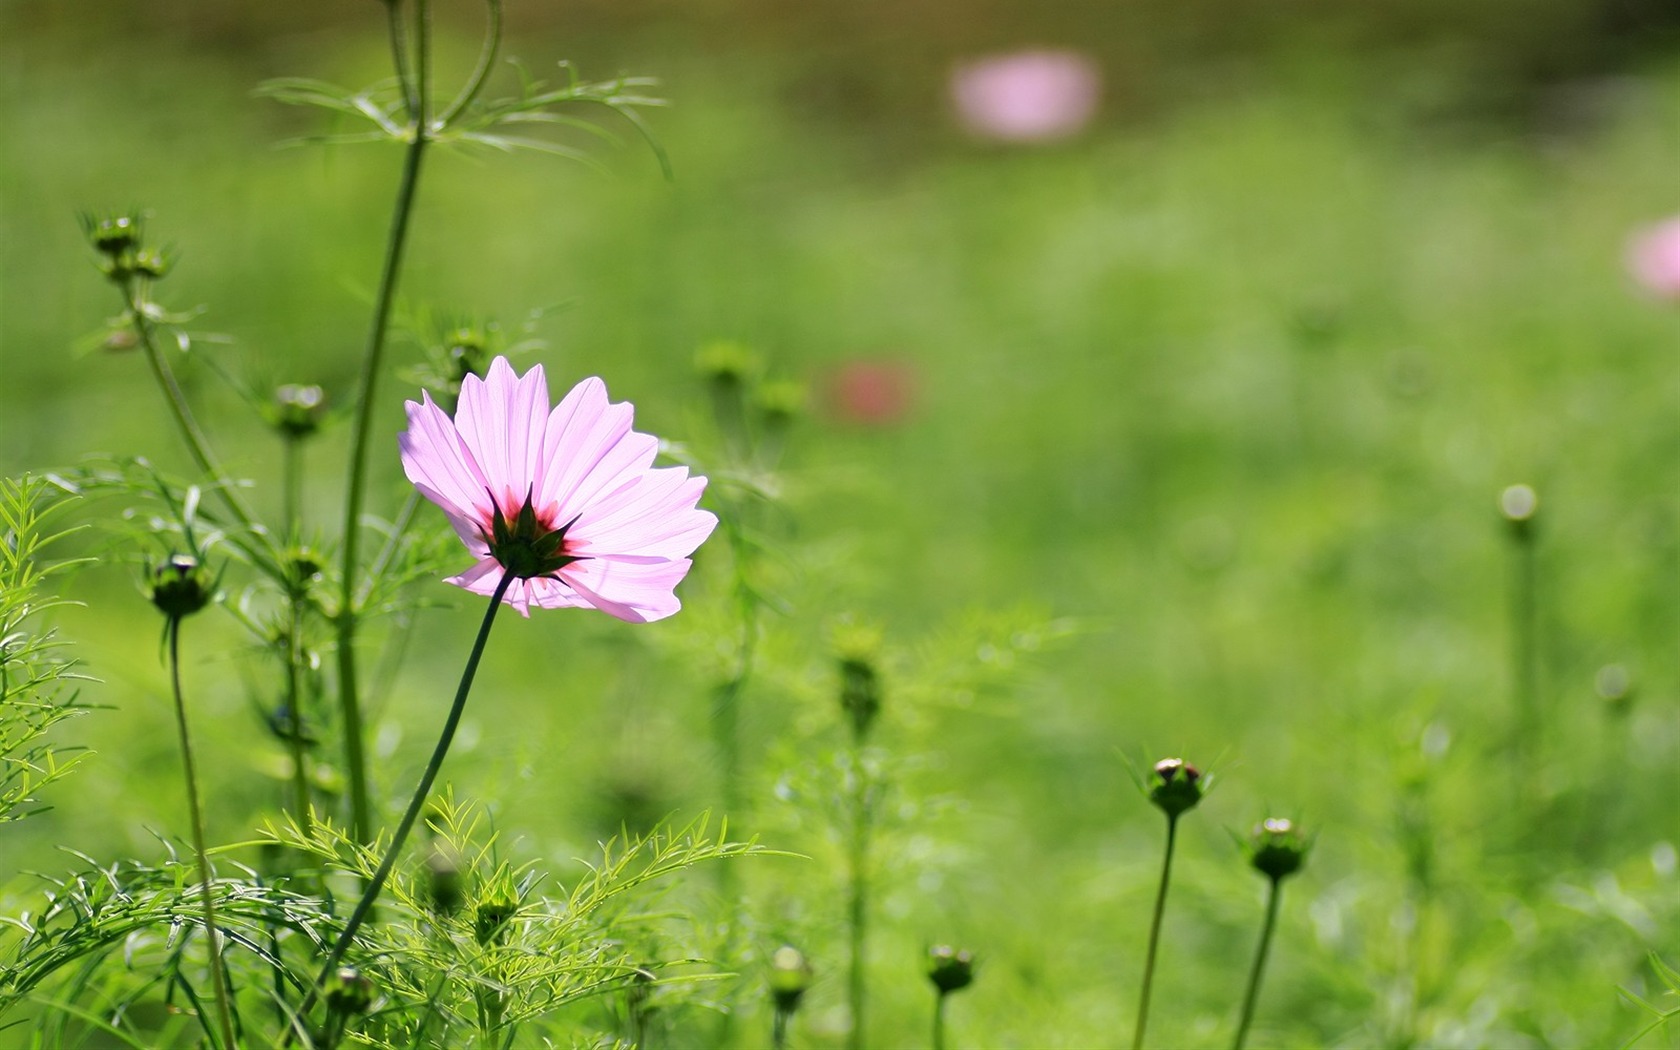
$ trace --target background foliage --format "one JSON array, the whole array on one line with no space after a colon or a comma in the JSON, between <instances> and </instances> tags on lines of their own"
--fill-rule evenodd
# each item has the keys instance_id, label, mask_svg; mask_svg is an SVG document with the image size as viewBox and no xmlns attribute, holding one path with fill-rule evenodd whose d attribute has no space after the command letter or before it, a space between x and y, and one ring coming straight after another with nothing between
<instances>
[{"instance_id":1,"label":"background foliage","mask_svg":"<svg viewBox=\"0 0 1680 1050\"><path fill-rule=\"evenodd\" d=\"M671 184L638 149L605 150L612 178L545 158L439 155L424 188L406 299L529 326L553 375L601 374L647 429L717 452L692 356L709 339L740 338L814 393L785 462L784 504L755 523L772 545L758 570L777 602L744 703L754 803L747 829L811 859L757 858L741 868L754 924L744 981L780 939L800 938L820 973L795 1037L829 1045L840 1029L839 867L818 796L841 738L827 633L846 614L884 627L888 700L878 739L895 776L874 974L882 1041L913 1046L926 1026L920 948L953 939L979 953L986 992L953 1003L952 1039L991 1045L1091 1045L1128 1025L1161 830L1124 768L1173 751L1218 766L1222 783L1185 831L1153 1018L1161 1043L1207 1045L1227 1039L1262 893L1224 833L1283 810L1319 832L1312 864L1293 885L1255 1040L1280 1044L1579 1045L1626 1039L1645 1018L1616 989L1656 996L1646 953L1674 954L1677 631L1677 315L1631 290L1620 259L1630 229L1679 209L1680 70L1659 45L1673 24L1654 4L1414 5L1356 17L1323 2L1286 21L1253 5L1144 5L1103 22L1072 6L1042 25L1003 5L957 29L948 4L818 8L800 18L743 3L518 11L511 55L576 59L586 76L655 72L677 104L653 120L677 170ZM114 310L74 222L78 209L143 205L180 254L171 301L205 304L203 352L257 385L317 381L342 402L352 378L397 159L385 148L270 149L318 120L249 96L267 75L370 81L385 60L372 14L198 3L138 17L131 8L0 10L0 474L122 451L186 466L136 360L77 340ZM703 727L732 626L728 550L714 541L684 591L685 615L640 631L581 615L503 623L445 778L522 836L521 854L569 872L625 819L714 808L719 789ZM110 708L59 729L97 752L40 818L1 828L8 871L65 869L61 843L100 856L151 856L180 811L154 623L109 531L68 541L107 560L74 576L60 622ZM1086 43L1105 63L1105 117L1070 144L1015 151L969 141L948 119L943 81L952 59L1024 43ZM237 684L261 674L235 657L194 667L214 828L231 841L275 810L281 749ZM1545 751L1531 769L1510 758L1506 553L1495 496L1516 480L1539 489ZM382 796L395 806L421 761L476 609L428 610L375 716ZM833 409L837 375L857 361L890 363L911 378L912 410L887 426L851 424ZM187 376L236 473L273 478L279 446L235 427L244 409L206 366ZM343 452L337 431L309 450L325 473L309 504L326 521ZM1631 704L1601 701L1594 675L1611 662L1631 669ZM662 1038L703 1043L710 1021L684 1006ZM386 514L402 494L395 454L380 465ZM238 635L203 622L201 654ZM375 428L395 436L400 397Z\"/></svg>"}]
</instances>

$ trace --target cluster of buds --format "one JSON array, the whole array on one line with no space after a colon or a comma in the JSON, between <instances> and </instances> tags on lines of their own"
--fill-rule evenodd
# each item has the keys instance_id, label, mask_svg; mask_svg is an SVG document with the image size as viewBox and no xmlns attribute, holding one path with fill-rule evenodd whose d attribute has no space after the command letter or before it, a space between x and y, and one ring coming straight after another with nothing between
<instances>
[{"instance_id":1,"label":"cluster of buds","mask_svg":"<svg viewBox=\"0 0 1680 1050\"><path fill-rule=\"evenodd\" d=\"M126 286L135 277L153 280L164 277L170 268L170 261L163 252L145 246L143 242L143 223L136 214L120 213L99 217L85 214L82 218L83 226L90 243L102 257L100 264L101 271L115 283Z\"/></svg>"}]
</instances>

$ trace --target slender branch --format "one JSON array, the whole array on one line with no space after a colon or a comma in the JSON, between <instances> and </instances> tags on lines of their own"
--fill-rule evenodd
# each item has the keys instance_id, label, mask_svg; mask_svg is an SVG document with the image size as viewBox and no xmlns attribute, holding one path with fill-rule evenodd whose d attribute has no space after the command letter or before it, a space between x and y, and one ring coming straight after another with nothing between
<instances>
[{"instance_id":1,"label":"slender branch","mask_svg":"<svg viewBox=\"0 0 1680 1050\"><path fill-rule=\"evenodd\" d=\"M944 1050L945 1044L945 1011L947 996L942 990L936 994L935 1010L934 1011L931 1043L933 1050Z\"/></svg>"},{"instance_id":2,"label":"slender branch","mask_svg":"<svg viewBox=\"0 0 1680 1050\"><path fill-rule=\"evenodd\" d=\"M150 304L141 293L139 282L131 276L121 282L121 290L139 344L192 457L202 473L212 481L213 487L229 512L246 531L254 534L258 532L253 515L240 498L230 479L210 448L208 439L197 422L171 367L157 345L147 311Z\"/></svg>"},{"instance_id":3,"label":"slender branch","mask_svg":"<svg viewBox=\"0 0 1680 1050\"><path fill-rule=\"evenodd\" d=\"M848 996L850 1012L850 1025L847 1042L848 1050L861 1050L866 1044L866 951L868 884L868 858L870 807L861 746L854 749L854 773L856 788L850 849L849 935L850 943L850 966L848 980Z\"/></svg>"},{"instance_id":4,"label":"slender branch","mask_svg":"<svg viewBox=\"0 0 1680 1050\"><path fill-rule=\"evenodd\" d=\"M485 39L477 64L469 80L460 93L437 120L437 126L441 129L446 127L478 96L493 69L502 34L502 0L486 0L488 22Z\"/></svg>"},{"instance_id":5,"label":"slender branch","mask_svg":"<svg viewBox=\"0 0 1680 1050\"><path fill-rule=\"evenodd\" d=\"M404 28L401 15L401 0L384 0L387 6L388 24L388 34L391 47L393 68L401 87L407 117L412 124L420 110L407 53Z\"/></svg>"},{"instance_id":6,"label":"slender branch","mask_svg":"<svg viewBox=\"0 0 1680 1050\"><path fill-rule=\"evenodd\" d=\"M1140 1001L1133 1044L1134 1050L1141 1050L1145 1038L1155 966L1176 840L1177 815L1169 813L1167 817L1167 835L1161 877L1155 902L1140 994Z\"/></svg>"},{"instance_id":7,"label":"slender branch","mask_svg":"<svg viewBox=\"0 0 1680 1050\"><path fill-rule=\"evenodd\" d=\"M380 862L340 935L327 955L324 964L308 998L299 1010L299 1016L304 1015L317 999L322 986L338 965L375 903L428 796L457 729L497 612L514 577L505 571L491 598L467 661L454 699L437 743L405 812Z\"/></svg>"},{"instance_id":8,"label":"slender branch","mask_svg":"<svg viewBox=\"0 0 1680 1050\"><path fill-rule=\"evenodd\" d=\"M166 623L166 632L172 694L182 756L192 836L201 881L204 924L209 950L209 959L221 1046L225 1050L236 1050L225 974L223 969L220 943L214 908L212 877L206 850L202 810L180 676L179 646L180 616L170 616Z\"/></svg>"},{"instance_id":9,"label":"slender branch","mask_svg":"<svg viewBox=\"0 0 1680 1050\"><path fill-rule=\"evenodd\" d=\"M1270 882L1266 915L1258 948L1251 969L1240 1020L1234 1043L1235 1050L1242 1050L1253 1018L1264 968L1277 918L1280 895L1281 879L1273 877Z\"/></svg>"},{"instance_id":10,"label":"slender branch","mask_svg":"<svg viewBox=\"0 0 1680 1050\"><path fill-rule=\"evenodd\" d=\"M308 757L305 745L301 684L303 659L302 630L304 597L302 580L295 578L297 569L289 565L294 577L289 579L286 592L286 624L284 660L286 671L286 709L290 720L288 744L293 765L292 774L293 802L296 820L307 833L311 823ZM302 523L302 442L297 436L288 434L284 439L283 450L284 483L283 490L283 514L286 542L294 557L301 543Z\"/></svg>"},{"instance_id":11,"label":"slender branch","mask_svg":"<svg viewBox=\"0 0 1680 1050\"><path fill-rule=\"evenodd\" d=\"M367 481L367 456L373 410L399 274L418 185L421 163L429 137L422 113L415 112L396 201L360 378L352 435L341 557L341 600L336 620L337 658L346 768L351 799L352 833L363 843L372 837L373 825L366 775L366 755L358 689L355 642L360 612L357 601L357 570L362 513ZM424 86L427 51L422 40L420 80Z\"/></svg>"}]
</instances>

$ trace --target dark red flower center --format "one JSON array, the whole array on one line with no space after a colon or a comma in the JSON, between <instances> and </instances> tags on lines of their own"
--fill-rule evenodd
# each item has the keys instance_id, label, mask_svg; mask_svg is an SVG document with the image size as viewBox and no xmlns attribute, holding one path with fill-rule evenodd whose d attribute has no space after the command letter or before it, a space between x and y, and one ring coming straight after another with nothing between
<instances>
[{"instance_id":1,"label":"dark red flower center","mask_svg":"<svg viewBox=\"0 0 1680 1050\"><path fill-rule=\"evenodd\" d=\"M493 557L514 577L524 579L553 576L560 568L584 558L568 553L566 532L577 522L577 517L556 528L547 515L539 515L534 508L529 491L522 505L510 520L499 501L491 493L492 519L485 539Z\"/></svg>"}]
</instances>

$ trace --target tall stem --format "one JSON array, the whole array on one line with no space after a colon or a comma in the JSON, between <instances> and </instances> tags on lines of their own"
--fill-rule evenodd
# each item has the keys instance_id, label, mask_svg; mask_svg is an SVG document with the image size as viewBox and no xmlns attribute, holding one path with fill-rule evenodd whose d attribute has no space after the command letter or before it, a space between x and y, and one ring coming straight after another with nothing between
<instances>
[{"instance_id":1,"label":"tall stem","mask_svg":"<svg viewBox=\"0 0 1680 1050\"><path fill-rule=\"evenodd\" d=\"M850 848L849 930L850 944L850 965L848 985L850 1024L847 1043L849 1050L861 1050L866 1044L866 945L868 892L868 858L870 807L869 791L860 743L854 750L855 793Z\"/></svg>"},{"instance_id":2,"label":"tall stem","mask_svg":"<svg viewBox=\"0 0 1680 1050\"><path fill-rule=\"evenodd\" d=\"M422 27L416 50L418 97L411 111L410 140L407 147L362 366L352 430L341 557L341 590L339 608L335 621L340 702L353 834L361 841L369 841L374 831L366 774L366 755L358 686L356 639L360 610L357 600L360 523L366 492L368 443L392 309L430 128L424 100L429 57L424 26L427 5L421 0L417 4ZM393 18L393 33L400 33L400 24Z\"/></svg>"},{"instance_id":3,"label":"tall stem","mask_svg":"<svg viewBox=\"0 0 1680 1050\"><path fill-rule=\"evenodd\" d=\"M284 659L286 670L286 707L289 717L289 748L293 764L292 777L294 816L306 833L311 825L308 757L304 739L301 678L304 655L302 639L303 603L303 580L296 578L296 564L288 567L294 577L289 579L286 600L286 630ZM302 442L296 435L286 435L283 446L283 514L286 542L294 560L301 543L302 523Z\"/></svg>"},{"instance_id":4,"label":"tall stem","mask_svg":"<svg viewBox=\"0 0 1680 1050\"><path fill-rule=\"evenodd\" d=\"M1538 573L1534 534L1532 528L1512 529L1512 573L1510 594L1512 685L1518 722L1517 741L1517 769L1533 772L1540 753L1541 718L1538 677ZM1522 784L1526 798L1528 784Z\"/></svg>"},{"instance_id":5,"label":"tall stem","mask_svg":"<svg viewBox=\"0 0 1680 1050\"><path fill-rule=\"evenodd\" d=\"M236 1046L214 906L212 877L205 843L204 824L179 668L179 647L180 617L171 615L166 624L171 686L182 757L193 844L201 881L204 923L209 952L209 963L222 1050L235 1050Z\"/></svg>"},{"instance_id":6,"label":"tall stem","mask_svg":"<svg viewBox=\"0 0 1680 1050\"><path fill-rule=\"evenodd\" d=\"M514 577L505 571L492 596L465 666L456 694L437 743L405 812L382 859L341 933L329 952L309 997L299 1011L300 1016L304 1015L318 996L320 988L338 965L379 895L428 796L457 729L497 612Z\"/></svg>"},{"instance_id":7,"label":"tall stem","mask_svg":"<svg viewBox=\"0 0 1680 1050\"><path fill-rule=\"evenodd\" d=\"M1133 1043L1134 1050L1141 1050L1145 1038L1155 966L1176 841L1177 816L1170 813L1167 817L1167 835L1160 881L1156 898L1147 949L1136 1025Z\"/></svg>"},{"instance_id":8,"label":"tall stem","mask_svg":"<svg viewBox=\"0 0 1680 1050\"><path fill-rule=\"evenodd\" d=\"M932 1050L944 1050L945 1042L945 1011L947 996L945 992L941 991L936 993L935 1009L933 1015L932 1038Z\"/></svg>"},{"instance_id":9,"label":"tall stem","mask_svg":"<svg viewBox=\"0 0 1680 1050\"><path fill-rule=\"evenodd\" d=\"M1240 1020L1234 1043L1235 1050L1242 1050L1252 1021L1262 977L1277 916L1280 896L1281 879L1271 878L1266 915L1257 951L1251 969Z\"/></svg>"}]
</instances>

